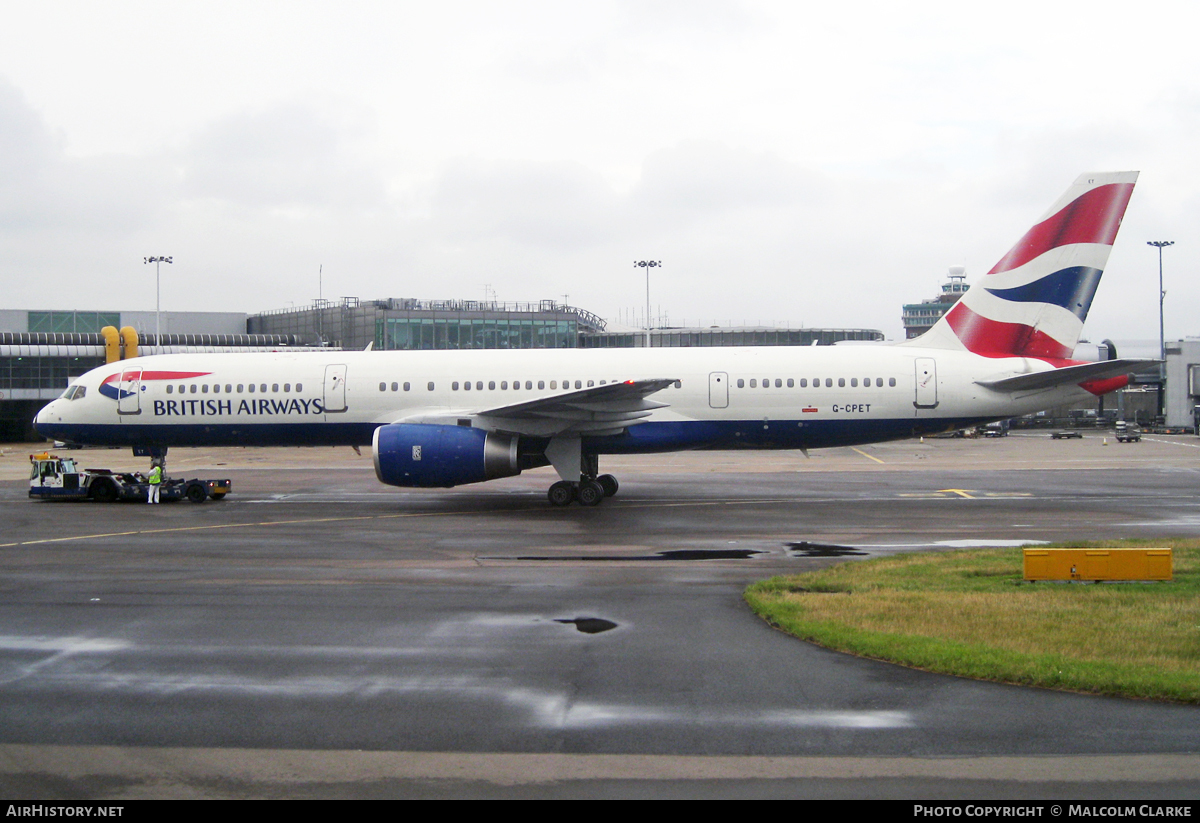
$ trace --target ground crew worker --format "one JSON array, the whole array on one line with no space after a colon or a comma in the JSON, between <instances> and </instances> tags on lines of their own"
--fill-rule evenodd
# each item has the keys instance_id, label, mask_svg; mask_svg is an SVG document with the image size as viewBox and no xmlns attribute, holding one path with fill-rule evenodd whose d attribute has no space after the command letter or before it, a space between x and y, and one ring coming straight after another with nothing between
<instances>
[{"instance_id":1,"label":"ground crew worker","mask_svg":"<svg viewBox=\"0 0 1200 823\"><path fill-rule=\"evenodd\" d=\"M163 470L161 465L154 465L149 476L149 481L148 504L159 504L160 487L163 479Z\"/></svg>"}]
</instances>

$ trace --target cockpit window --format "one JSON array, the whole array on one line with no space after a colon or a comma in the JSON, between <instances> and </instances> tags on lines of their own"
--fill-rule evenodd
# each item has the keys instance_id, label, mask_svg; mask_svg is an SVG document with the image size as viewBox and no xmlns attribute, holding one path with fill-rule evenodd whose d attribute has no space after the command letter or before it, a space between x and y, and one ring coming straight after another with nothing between
<instances>
[{"instance_id":1,"label":"cockpit window","mask_svg":"<svg viewBox=\"0 0 1200 823\"><path fill-rule=\"evenodd\" d=\"M79 399L85 396L86 390L85 386L73 385L67 388L61 396L62 399L74 400Z\"/></svg>"}]
</instances>

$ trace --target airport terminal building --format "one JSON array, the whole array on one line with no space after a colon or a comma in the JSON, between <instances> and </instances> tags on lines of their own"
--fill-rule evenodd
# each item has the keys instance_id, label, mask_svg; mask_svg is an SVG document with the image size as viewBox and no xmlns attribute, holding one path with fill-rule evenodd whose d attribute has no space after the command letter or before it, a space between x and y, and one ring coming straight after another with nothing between
<instances>
[{"instance_id":1,"label":"airport terminal building","mask_svg":"<svg viewBox=\"0 0 1200 823\"><path fill-rule=\"evenodd\" d=\"M61 394L72 379L107 362L103 329L136 331L136 347L139 354L197 352L343 349L408 350L537 348L625 348L646 346L645 330L613 329L592 312L548 300L526 304L456 300L385 299L368 301L347 298L250 315L233 312L165 312L93 310L0 310L0 442L37 440L31 419L45 403ZM737 327L653 328L649 342L652 347L790 346L831 345L845 341L883 342L883 332L871 329ZM1168 341L1164 423L1171 427L1195 427L1200 396L1200 340ZM1158 384L1155 375L1143 375L1129 390L1097 402L1097 409L1074 409L1068 413L1098 416L1104 411L1141 422L1152 422L1155 412L1146 384ZM163 332L161 346L154 331L160 322Z\"/></svg>"},{"instance_id":2,"label":"airport terminal building","mask_svg":"<svg viewBox=\"0 0 1200 823\"><path fill-rule=\"evenodd\" d=\"M34 415L48 401L60 395L72 379L107 362L105 331L130 330L130 337L120 337L121 357L160 353L340 349L409 350L645 347L645 331L609 329L604 320L589 311L548 300L526 303L503 303L494 301L342 298L338 301L315 301L312 305L251 314L224 312L77 310L0 310L0 442L38 440L31 424ZM883 332L870 329L799 329L706 327L653 329L649 337L652 347L830 345L843 341L883 341ZM155 332L161 322L161 342Z\"/></svg>"}]
</instances>

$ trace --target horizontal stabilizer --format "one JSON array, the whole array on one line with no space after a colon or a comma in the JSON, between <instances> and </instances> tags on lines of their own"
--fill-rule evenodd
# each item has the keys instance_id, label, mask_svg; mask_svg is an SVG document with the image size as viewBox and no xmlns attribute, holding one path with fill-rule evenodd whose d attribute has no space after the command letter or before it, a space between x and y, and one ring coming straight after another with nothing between
<instances>
[{"instance_id":1,"label":"horizontal stabilizer","mask_svg":"<svg viewBox=\"0 0 1200 823\"><path fill-rule=\"evenodd\" d=\"M1087 382L1147 371L1158 367L1162 361L1145 359L1116 359L1069 366L1049 370L992 379L978 380L974 382L990 389L1007 392L1038 390Z\"/></svg>"}]
</instances>

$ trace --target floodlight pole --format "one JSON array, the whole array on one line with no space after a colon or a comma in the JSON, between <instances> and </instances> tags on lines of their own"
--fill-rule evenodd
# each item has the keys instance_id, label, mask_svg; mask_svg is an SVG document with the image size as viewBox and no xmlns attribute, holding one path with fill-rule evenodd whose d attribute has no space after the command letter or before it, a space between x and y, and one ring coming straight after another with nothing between
<instances>
[{"instance_id":1,"label":"floodlight pole","mask_svg":"<svg viewBox=\"0 0 1200 823\"><path fill-rule=\"evenodd\" d=\"M162 346L161 337L161 290L160 269L161 263L165 262L169 264L173 262L172 257L168 256L153 256L144 258L144 264L153 263L156 265L156 334L155 349L156 353L161 353Z\"/></svg>"},{"instance_id":2,"label":"floodlight pole","mask_svg":"<svg viewBox=\"0 0 1200 823\"><path fill-rule=\"evenodd\" d=\"M1164 248L1173 245L1175 241L1148 241L1147 244L1157 248L1159 260L1160 345L1160 376L1158 390L1158 414L1161 418L1165 413L1164 392L1164 385L1166 377L1165 351L1164 314L1165 291L1163 287L1163 263L1162 252Z\"/></svg>"},{"instance_id":3,"label":"floodlight pole","mask_svg":"<svg viewBox=\"0 0 1200 823\"><path fill-rule=\"evenodd\" d=\"M634 266L644 268L646 272L646 340L645 344L646 348L651 348L651 324L650 313L651 309L650 296L650 269L663 266L661 261L644 261L635 261Z\"/></svg>"}]
</instances>

